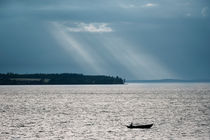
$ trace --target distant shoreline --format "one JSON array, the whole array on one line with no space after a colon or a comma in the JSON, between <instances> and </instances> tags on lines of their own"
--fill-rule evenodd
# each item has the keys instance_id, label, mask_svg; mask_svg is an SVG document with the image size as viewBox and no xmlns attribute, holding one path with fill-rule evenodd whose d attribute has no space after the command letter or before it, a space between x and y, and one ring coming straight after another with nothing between
<instances>
[{"instance_id":1,"label":"distant shoreline","mask_svg":"<svg viewBox=\"0 0 210 140\"><path fill-rule=\"evenodd\" d=\"M187 80L173 79L161 79L159 80L127 80L126 83L210 83L210 79L205 79L191 80Z\"/></svg>"}]
</instances>

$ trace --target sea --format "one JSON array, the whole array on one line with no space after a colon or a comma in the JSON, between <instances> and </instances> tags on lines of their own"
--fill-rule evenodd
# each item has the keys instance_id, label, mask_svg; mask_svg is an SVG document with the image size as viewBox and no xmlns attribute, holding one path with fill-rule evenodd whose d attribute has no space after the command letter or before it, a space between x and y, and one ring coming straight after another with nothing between
<instances>
[{"instance_id":1,"label":"sea","mask_svg":"<svg viewBox=\"0 0 210 140\"><path fill-rule=\"evenodd\" d=\"M126 84L122 85L30 85L8 86L0 86L0 140L89 140L177 140L210 140L210 83L150 83L142 84L144 83ZM153 124L152 128L148 129L130 129L125 126L131 123L136 124Z\"/></svg>"}]
</instances>

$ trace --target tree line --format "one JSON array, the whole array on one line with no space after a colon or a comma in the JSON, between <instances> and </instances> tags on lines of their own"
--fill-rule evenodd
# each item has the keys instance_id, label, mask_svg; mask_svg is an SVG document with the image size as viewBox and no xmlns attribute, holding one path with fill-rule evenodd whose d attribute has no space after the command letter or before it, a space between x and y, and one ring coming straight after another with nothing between
<instances>
[{"instance_id":1,"label":"tree line","mask_svg":"<svg viewBox=\"0 0 210 140\"><path fill-rule=\"evenodd\" d=\"M69 84L124 84L125 80L117 76L115 77L111 76L99 75L88 75L78 74L66 73L56 74L58 73L52 74L45 74L41 73L33 74L23 74L9 73L5 73L7 74L0 73L0 85L50 85Z\"/></svg>"}]
</instances>

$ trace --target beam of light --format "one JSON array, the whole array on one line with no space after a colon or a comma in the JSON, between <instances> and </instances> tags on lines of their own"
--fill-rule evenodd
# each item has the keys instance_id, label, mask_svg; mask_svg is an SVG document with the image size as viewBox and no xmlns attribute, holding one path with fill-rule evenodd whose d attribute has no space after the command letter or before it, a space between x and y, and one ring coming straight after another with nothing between
<instances>
[{"instance_id":1,"label":"beam of light","mask_svg":"<svg viewBox=\"0 0 210 140\"><path fill-rule=\"evenodd\" d=\"M175 75L170 72L159 62L150 55L145 53L144 51L140 52L136 50L134 50L132 45L127 43L127 42L115 36L116 37L111 37L105 38L103 37L102 43L103 45L116 60L123 65L125 69L129 71L129 73L131 73L133 77L140 79L157 79L177 77Z\"/></svg>"},{"instance_id":2,"label":"beam of light","mask_svg":"<svg viewBox=\"0 0 210 140\"><path fill-rule=\"evenodd\" d=\"M88 68L95 73L99 74L103 73L103 71L99 65L96 59L92 57L91 53L88 52L88 48L85 49L86 45L85 47L75 39L67 32L66 28L61 25L57 23L53 23L54 29L53 34L58 41L60 43L62 48L66 50L74 59L80 65L87 71L87 67Z\"/></svg>"}]
</instances>

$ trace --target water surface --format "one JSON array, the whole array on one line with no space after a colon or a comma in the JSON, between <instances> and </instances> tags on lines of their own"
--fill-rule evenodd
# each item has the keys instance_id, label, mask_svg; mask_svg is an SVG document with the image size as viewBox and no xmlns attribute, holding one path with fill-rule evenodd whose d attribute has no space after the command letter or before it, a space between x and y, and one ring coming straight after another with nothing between
<instances>
[{"instance_id":1,"label":"water surface","mask_svg":"<svg viewBox=\"0 0 210 140\"><path fill-rule=\"evenodd\" d=\"M117 139L194 139L210 140L210 84L127 84L125 85L64 85L54 86L0 86L0 139L23 139L27 140L34 139ZM124 126L131 122L142 124L154 123L153 127L147 130L137 129L129 129Z\"/></svg>"}]
</instances>

